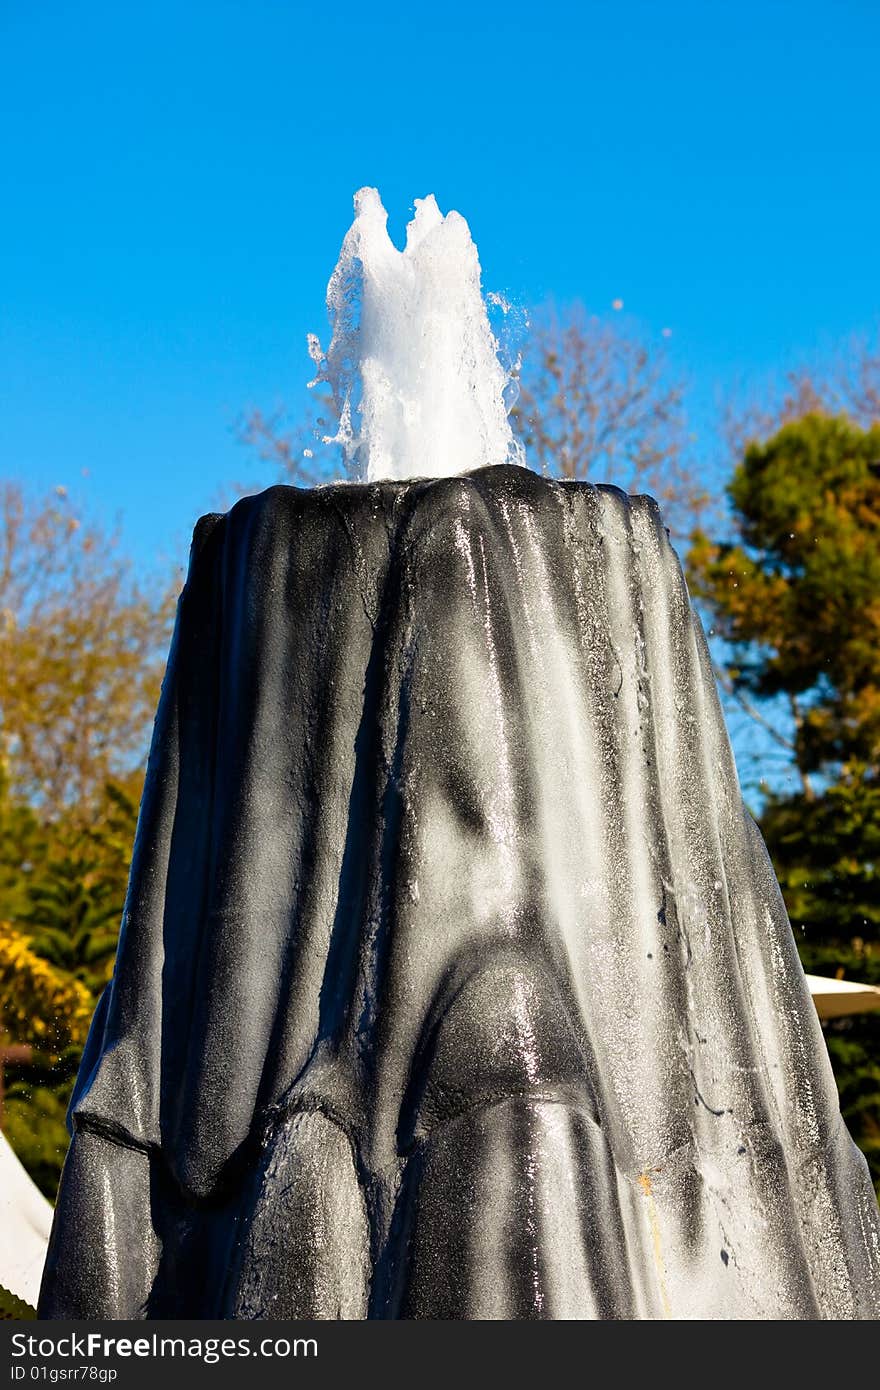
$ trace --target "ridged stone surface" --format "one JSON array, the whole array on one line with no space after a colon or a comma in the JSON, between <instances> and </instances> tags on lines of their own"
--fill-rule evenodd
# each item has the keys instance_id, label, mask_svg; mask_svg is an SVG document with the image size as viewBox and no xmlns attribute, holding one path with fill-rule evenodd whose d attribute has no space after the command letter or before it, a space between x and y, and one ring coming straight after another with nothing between
<instances>
[{"instance_id":1,"label":"ridged stone surface","mask_svg":"<svg viewBox=\"0 0 880 1390\"><path fill-rule=\"evenodd\" d=\"M853 1318L880 1314L880 1222L867 1171L842 1122L824 1043L768 856L742 801L703 636L655 503L608 488L550 482L520 468L494 467L451 479L266 491L198 524L155 729L115 975L97 1010L71 1108L73 1127L41 1298L42 1317L433 1318Z\"/></svg>"}]
</instances>

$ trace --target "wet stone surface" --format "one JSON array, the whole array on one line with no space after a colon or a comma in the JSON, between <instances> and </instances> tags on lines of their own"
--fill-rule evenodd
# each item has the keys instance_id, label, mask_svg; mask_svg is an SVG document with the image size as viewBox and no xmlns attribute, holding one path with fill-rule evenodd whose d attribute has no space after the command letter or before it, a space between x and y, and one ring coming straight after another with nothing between
<instances>
[{"instance_id":1,"label":"wet stone surface","mask_svg":"<svg viewBox=\"0 0 880 1390\"><path fill-rule=\"evenodd\" d=\"M498 466L453 478L269 491L199 523L158 713L115 975L96 1015L72 1104L73 1130L40 1304L43 1317L536 1318L859 1318L880 1311L880 1230L866 1167L842 1124L824 1044L767 854L741 798L704 640L655 504L608 488L552 483L518 467Z\"/></svg>"}]
</instances>

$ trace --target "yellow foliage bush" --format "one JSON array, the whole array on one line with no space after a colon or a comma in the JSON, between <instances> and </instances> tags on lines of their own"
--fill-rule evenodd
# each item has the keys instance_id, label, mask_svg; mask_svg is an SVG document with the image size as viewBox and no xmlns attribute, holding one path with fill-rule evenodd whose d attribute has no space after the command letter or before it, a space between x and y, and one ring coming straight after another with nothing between
<instances>
[{"instance_id":1,"label":"yellow foliage bush","mask_svg":"<svg viewBox=\"0 0 880 1390\"><path fill-rule=\"evenodd\" d=\"M0 921L0 1033L17 1042L29 1042L44 1051L55 1053L69 1046L80 1046L84 1043L95 1002L89 991L81 981L61 971L39 956L31 947L29 939L9 922Z\"/></svg>"}]
</instances>

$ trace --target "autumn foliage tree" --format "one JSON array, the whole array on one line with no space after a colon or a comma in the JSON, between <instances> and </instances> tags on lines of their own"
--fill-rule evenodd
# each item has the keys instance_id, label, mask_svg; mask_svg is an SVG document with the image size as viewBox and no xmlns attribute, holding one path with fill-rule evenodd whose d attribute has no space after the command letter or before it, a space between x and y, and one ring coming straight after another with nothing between
<instances>
[{"instance_id":1,"label":"autumn foliage tree","mask_svg":"<svg viewBox=\"0 0 880 1390\"><path fill-rule=\"evenodd\" d=\"M174 602L172 587L146 588L134 578L115 537L86 522L60 487L46 498L32 500L16 482L0 483L0 756L14 795L50 816L73 807L88 815L102 796L106 780L127 775L142 761L145 730L153 718Z\"/></svg>"},{"instance_id":2,"label":"autumn foliage tree","mask_svg":"<svg viewBox=\"0 0 880 1390\"><path fill-rule=\"evenodd\" d=\"M150 726L157 702L175 599L172 583L143 584L135 580L114 536L87 522L62 489L36 499L15 483L0 484L0 1041L32 1045L32 1062L9 1069L4 1118L5 1132L37 1181L52 1197L66 1146L64 1113L91 1013L112 968L127 878Z\"/></svg>"}]
</instances>

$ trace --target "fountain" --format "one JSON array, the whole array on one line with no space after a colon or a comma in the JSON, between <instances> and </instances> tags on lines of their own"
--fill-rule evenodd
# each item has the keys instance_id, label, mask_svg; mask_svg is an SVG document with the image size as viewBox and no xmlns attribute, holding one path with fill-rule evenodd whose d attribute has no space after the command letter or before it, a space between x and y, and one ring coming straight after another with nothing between
<instances>
[{"instance_id":1,"label":"fountain","mask_svg":"<svg viewBox=\"0 0 880 1390\"><path fill-rule=\"evenodd\" d=\"M330 385L340 426L333 441L341 444L350 476L368 481L450 476L488 465L525 462L522 446L511 432L504 396L510 380L501 365L481 292L479 260L466 221L454 211L443 218L433 197L417 199L403 252L397 251L387 233L387 214L375 189L364 188L355 197L356 218L346 237L328 288L328 312L334 329L326 358L313 334L308 342L320 379Z\"/></svg>"},{"instance_id":2,"label":"fountain","mask_svg":"<svg viewBox=\"0 0 880 1390\"><path fill-rule=\"evenodd\" d=\"M522 467L503 412L503 379L479 298L479 264L465 222L420 202L403 253L388 242L379 195L364 190L330 288L333 341L312 351L339 404L339 438L356 481L307 490L276 486L198 524L156 723L114 978L97 1010L71 1106L72 1130L39 1308L43 1318L872 1318L880 1313L880 1222L865 1163L843 1126L825 1046L760 833L744 809L703 634L655 502L605 486L550 481Z\"/></svg>"}]
</instances>

